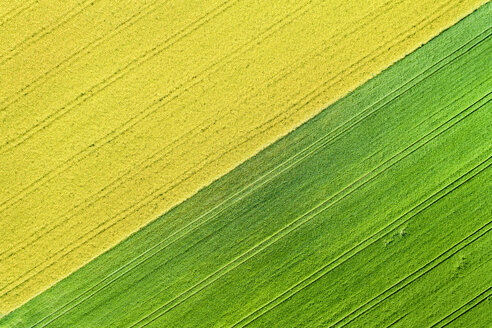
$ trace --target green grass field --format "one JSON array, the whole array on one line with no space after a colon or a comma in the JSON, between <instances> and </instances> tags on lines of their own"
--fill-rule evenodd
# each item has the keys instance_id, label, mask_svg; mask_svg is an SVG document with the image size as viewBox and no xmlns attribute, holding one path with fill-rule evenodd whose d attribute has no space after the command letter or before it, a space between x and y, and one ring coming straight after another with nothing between
<instances>
[{"instance_id":1,"label":"green grass field","mask_svg":"<svg viewBox=\"0 0 492 328\"><path fill-rule=\"evenodd\" d=\"M490 20L492 7L489 3L327 109L310 121L129 238L1 320L0 327L325 327L331 326L366 327L490 327L492 323L492 158L492 44Z\"/></svg>"}]
</instances>

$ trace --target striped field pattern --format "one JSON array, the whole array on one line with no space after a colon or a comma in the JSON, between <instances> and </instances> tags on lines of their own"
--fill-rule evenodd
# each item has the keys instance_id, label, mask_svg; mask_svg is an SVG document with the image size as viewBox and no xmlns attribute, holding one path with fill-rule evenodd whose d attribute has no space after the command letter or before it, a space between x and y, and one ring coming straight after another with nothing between
<instances>
[{"instance_id":1,"label":"striped field pattern","mask_svg":"<svg viewBox=\"0 0 492 328\"><path fill-rule=\"evenodd\" d=\"M491 101L492 81L492 5L479 0L271 1L218 0L202 1L25 0L0 3L0 272L0 327L403 327L452 326L489 327L492 323L492 225L492 108Z\"/></svg>"}]
</instances>

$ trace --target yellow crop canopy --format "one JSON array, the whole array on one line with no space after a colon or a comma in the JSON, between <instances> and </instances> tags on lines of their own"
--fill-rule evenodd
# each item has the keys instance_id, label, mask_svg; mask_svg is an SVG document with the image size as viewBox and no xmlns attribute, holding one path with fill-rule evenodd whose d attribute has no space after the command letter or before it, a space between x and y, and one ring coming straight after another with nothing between
<instances>
[{"instance_id":1,"label":"yellow crop canopy","mask_svg":"<svg viewBox=\"0 0 492 328\"><path fill-rule=\"evenodd\" d=\"M481 0L387 1L330 0L260 0L256 1L220 0L125 1L105 0L76 0L3 1L0 5L0 161L0 313L6 313L24 303L261 150L466 15L485 2Z\"/></svg>"}]
</instances>

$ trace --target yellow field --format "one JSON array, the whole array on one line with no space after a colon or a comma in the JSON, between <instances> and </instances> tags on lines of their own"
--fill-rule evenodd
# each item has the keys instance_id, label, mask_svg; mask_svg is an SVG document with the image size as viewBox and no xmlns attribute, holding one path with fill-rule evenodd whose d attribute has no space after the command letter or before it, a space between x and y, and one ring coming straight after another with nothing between
<instances>
[{"instance_id":1,"label":"yellow field","mask_svg":"<svg viewBox=\"0 0 492 328\"><path fill-rule=\"evenodd\" d=\"M283 1L194 0L150 1L73 0L69 1L40 0L36 1L9 1L0 7L0 199L0 313L17 307L236 166L382 70L485 2L481 0L448 1L444 0L426 1L287 0Z\"/></svg>"}]
</instances>

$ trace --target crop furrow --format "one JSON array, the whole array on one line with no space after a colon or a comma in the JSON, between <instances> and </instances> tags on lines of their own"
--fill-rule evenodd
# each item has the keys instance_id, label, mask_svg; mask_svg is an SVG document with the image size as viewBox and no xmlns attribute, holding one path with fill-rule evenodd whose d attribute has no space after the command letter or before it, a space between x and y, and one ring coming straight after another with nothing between
<instances>
[{"instance_id":1,"label":"crop furrow","mask_svg":"<svg viewBox=\"0 0 492 328\"><path fill-rule=\"evenodd\" d=\"M47 71L36 78L9 97L6 97L0 106L0 112L5 111L12 105L35 90L39 86L51 75L55 73L59 70L71 64L80 57L78 55L88 54L100 45L116 36L120 33L131 27L157 7L163 4L155 2L145 6L138 12L132 15L119 24L112 30L110 32L99 37L79 49Z\"/></svg>"},{"instance_id":2,"label":"crop furrow","mask_svg":"<svg viewBox=\"0 0 492 328\"><path fill-rule=\"evenodd\" d=\"M447 326L459 318L463 315L489 298L492 294L492 287L490 286L485 290L477 295L465 304L461 306L461 307L450 313L434 324L430 327L437 327L441 328Z\"/></svg>"},{"instance_id":3,"label":"crop furrow","mask_svg":"<svg viewBox=\"0 0 492 328\"><path fill-rule=\"evenodd\" d=\"M0 28L11 20L27 10L28 10L34 6L37 2L38 1L32 0L28 0L21 6L15 7L10 10L1 17L0 18Z\"/></svg>"},{"instance_id":4,"label":"crop furrow","mask_svg":"<svg viewBox=\"0 0 492 328\"><path fill-rule=\"evenodd\" d=\"M466 237L412 273L396 283L355 310L342 318L333 325L335 327L342 327L346 326L361 316L368 312L420 278L427 274L454 255L492 230L492 221L490 221Z\"/></svg>"},{"instance_id":5,"label":"crop furrow","mask_svg":"<svg viewBox=\"0 0 492 328\"><path fill-rule=\"evenodd\" d=\"M12 48L5 54L0 57L0 66L6 63L16 56L26 47L40 40L50 34L58 28L71 20L83 12L87 8L96 2L101 0L87 0L79 3L72 9L67 12L59 18L60 20L53 25L49 25L42 28L25 39L17 44Z\"/></svg>"},{"instance_id":6,"label":"crop furrow","mask_svg":"<svg viewBox=\"0 0 492 328\"><path fill-rule=\"evenodd\" d=\"M144 326L158 318L208 286L221 277L249 259L306 223L347 196L354 192L409 155L462 120L462 116L443 130L433 134L435 135L429 140L420 139L421 143L417 148L413 147L416 143L409 146L359 179L343 189L333 196L318 205L259 243L254 246L241 255L225 265L221 268L208 276L200 282L190 288L166 303L132 325L132 327L146 321L150 316L155 316L151 319L140 328ZM468 115L480 108L479 107L471 111ZM441 127L445 125L451 121L446 121ZM435 128L431 133L438 131ZM472 107L465 109L462 113Z\"/></svg>"}]
</instances>

